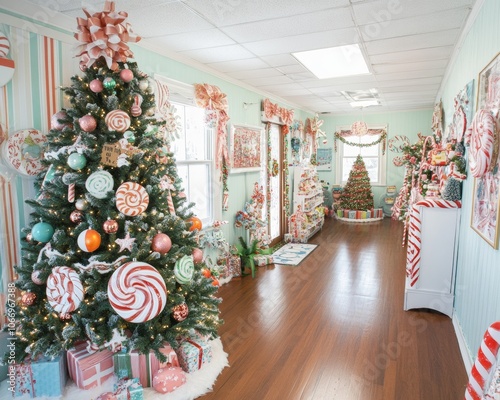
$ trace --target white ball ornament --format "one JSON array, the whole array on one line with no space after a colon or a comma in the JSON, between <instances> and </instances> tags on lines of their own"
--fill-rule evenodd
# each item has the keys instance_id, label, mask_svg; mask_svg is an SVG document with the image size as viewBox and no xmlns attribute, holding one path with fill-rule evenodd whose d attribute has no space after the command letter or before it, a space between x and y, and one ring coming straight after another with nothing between
<instances>
[{"instance_id":1,"label":"white ball ornament","mask_svg":"<svg viewBox=\"0 0 500 400\"><path fill-rule=\"evenodd\" d=\"M141 79L138 84L139 88L141 91L145 91L148 88L149 84L148 80L146 79Z\"/></svg>"}]
</instances>

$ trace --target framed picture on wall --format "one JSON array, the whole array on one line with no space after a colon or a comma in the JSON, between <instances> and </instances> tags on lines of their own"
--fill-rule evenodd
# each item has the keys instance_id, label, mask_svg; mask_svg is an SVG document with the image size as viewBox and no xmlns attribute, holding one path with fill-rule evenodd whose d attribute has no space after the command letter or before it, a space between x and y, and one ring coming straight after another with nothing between
<instances>
[{"instance_id":1,"label":"framed picture on wall","mask_svg":"<svg viewBox=\"0 0 500 400\"><path fill-rule=\"evenodd\" d=\"M231 173L237 173L257 171L261 170L264 148L263 144L264 134L264 128L244 125L231 125L230 144Z\"/></svg>"},{"instance_id":2,"label":"framed picture on wall","mask_svg":"<svg viewBox=\"0 0 500 400\"><path fill-rule=\"evenodd\" d=\"M498 248L498 243L500 216L500 209L499 205L500 197L500 169L497 160L491 160L491 162L497 162L497 164L493 169L474 179L473 202L471 220L471 227L491 246L496 249ZM479 73L478 84L477 106L476 111L486 110L488 114L493 106L494 100L500 98L500 53L498 53L494 59ZM481 143L486 142L485 136L495 135L494 130L482 129L483 136L477 132L473 132L469 152L474 150L479 152L482 147ZM483 140L475 140L474 137L479 137ZM498 157L497 153L493 152L493 156Z\"/></svg>"}]
</instances>

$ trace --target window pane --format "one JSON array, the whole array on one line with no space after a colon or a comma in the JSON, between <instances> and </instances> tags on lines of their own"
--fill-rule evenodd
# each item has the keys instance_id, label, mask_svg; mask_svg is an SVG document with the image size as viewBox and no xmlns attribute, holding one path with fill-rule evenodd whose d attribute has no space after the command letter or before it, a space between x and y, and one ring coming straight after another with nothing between
<instances>
[{"instance_id":1,"label":"window pane","mask_svg":"<svg viewBox=\"0 0 500 400\"><path fill-rule=\"evenodd\" d=\"M355 159L354 157L344 157L343 159L342 172L342 182L346 182L348 180L349 174L351 170L354 163Z\"/></svg>"},{"instance_id":2,"label":"window pane","mask_svg":"<svg viewBox=\"0 0 500 400\"><path fill-rule=\"evenodd\" d=\"M186 153L185 149L186 145L186 136L184 131L185 125L185 106L178 104L174 104L176 111L180 118L181 128L181 134L179 139L175 139L171 144L171 150L175 155L176 161L182 161L186 160Z\"/></svg>"},{"instance_id":3,"label":"window pane","mask_svg":"<svg viewBox=\"0 0 500 400\"><path fill-rule=\"evenodd\" d=\"M210 165L206 164L189 165L189 188L188 201L196 203L193 210L198 217L203 221L208 221L211 216L210 209L211 211L211 189L209 184L210 180Z\"/></svg>"},{"instance_id":4,"label":"window pane","mask_svg":"<svg viewBox=\"0 0 500 400\"><path fill-rule=\"evenodd\" d=\"M186 141L186 160L207 160L207 148L208 150L204 119L205 112L203 109L196 107L186 107L185 112L185 125L186 129L185 133Z\"/></svg>"},{"instance_id":5,"label":"window pane","mask_svg":"<svg viewBox=\"0 0 500 400\"><path fill-rule=\"evenodd\" d=\"M367 158L369 157L365 158L364 159L365 165L372 184L374 183L378 183L379 178L378 177L379 166L379 162L378 158L373 157Z\"/></svg>"}]
</instances>

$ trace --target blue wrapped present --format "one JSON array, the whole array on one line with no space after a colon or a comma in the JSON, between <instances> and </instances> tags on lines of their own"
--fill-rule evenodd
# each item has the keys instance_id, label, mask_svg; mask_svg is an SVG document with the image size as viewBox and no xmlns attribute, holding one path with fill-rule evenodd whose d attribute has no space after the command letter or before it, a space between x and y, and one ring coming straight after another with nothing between
<instances>
[{"instance_id":1,"label":"blue wrapped present","mask_svg":"<svg viewBox=\"0 0 500 400\"><path fill-rule=\"evenodd\" d=\"M138 378L133 378L131 379L125 378L118 380L118 383L114 384L114 394L117 400L143 400L143 388Z\"/></svg>"},{"instance_id":2,"label":"blue wrapped present","mask_svg":"<svg viewBox=\"0 0 500 400\"><path fill-rule=\"evenodd\" d=\"M28 360L20 364L15 364L16 381L15 390L15 396L18 397L28 395L32 398L45 396L48 397L62 396L67 379L66 366L66 355L62 354L53 359L45 357L40 358L35 361Z\"/></svg>"},{"instance_id":3,"label":"blue wrapped present","mask_svg":"<svg viewBox=\"0 0 500 400\"><path fill-rule=\"evenodd\" d=\"M176 351L179 358L180 365L185 372L190 373L194 372L200 369L202 365L211 361L212 357L212 350L209 342L200 336L192 335L191 337L183 338L181 343Z\"/></svg>"}]
</instances>

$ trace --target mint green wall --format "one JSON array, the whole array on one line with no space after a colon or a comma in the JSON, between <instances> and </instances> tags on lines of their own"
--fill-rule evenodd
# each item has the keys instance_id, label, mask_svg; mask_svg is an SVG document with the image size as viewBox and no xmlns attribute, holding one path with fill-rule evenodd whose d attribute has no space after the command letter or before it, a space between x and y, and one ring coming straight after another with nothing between
<instances>
[{"instance_id":1,"label":"mint green wall","mask_svg":"<svg viewBox=\"0 0 500 400\"><path fill-rule=\"evenodd\" d=\"M473 188L474 180L470 176L464 183L463 192L463 202L457 270L455 305L456 315L471 353L475 357L485 331L490 324L500 319L500 251L492 248L474 231L470 227ZM451 70L451 74L445 83L442 98L447 119L446 124L450 123L453 107L453 97L470 81L475 79L475 86L474 97L476 97L478 73L487 65L500 50L500 0L485 0L484 4L477 17L467 37Z\"/></svg>"},{"instance_id":2,"label":"mint green wall","mask_svg":"<svg viewBox=\"0 0 500 400\"><path fill-rule=\"evenodd\" d=\"M387 113L364 113L362 118L366 123L376 125L388 125L388 140L397 135L403 135L408 137L411 143L417 142L419 132L425 135L429 135L431 131L432 110L418 110L414 111L407 111ZM346 125L349 126L354 122L361 119L361 115L352 114L354 115L323 116L324 122L322 129L326 132L328 141L326 145L321 144L320 147L324 147L333 148L334 144L333 138L337 127ZM387 170L386 181L386 185L395 185L398 191L401 188L404 175L404 167L396 167L393 163L393 159L402 154L393 152L386 149ZM334 166L332 171L319 171L320 178L332 184L338 184L335 180L335 151L334 154ZM375 206L381 206L380 201L381 197L385 192L385 186L381 187L373 186Z\"/></svg>"}]
</instances>

